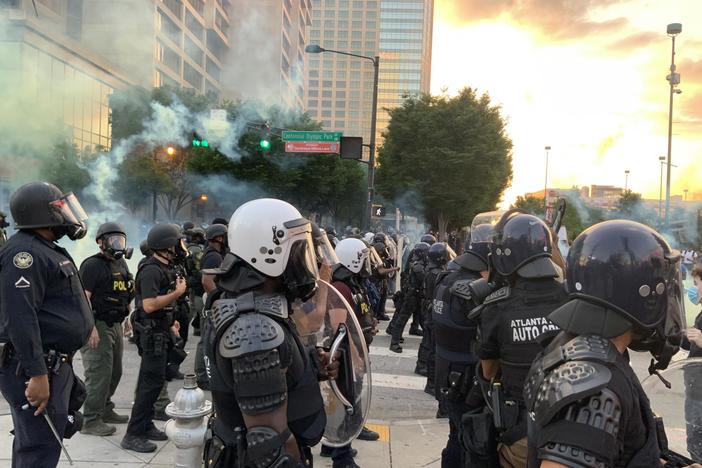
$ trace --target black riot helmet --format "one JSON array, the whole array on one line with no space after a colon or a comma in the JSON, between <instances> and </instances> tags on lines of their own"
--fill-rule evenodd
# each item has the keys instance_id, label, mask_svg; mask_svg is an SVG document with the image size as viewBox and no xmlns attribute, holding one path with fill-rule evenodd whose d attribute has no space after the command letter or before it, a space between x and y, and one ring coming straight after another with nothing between
<instances>
[{"instance_id":1,"label":"black riot helmet","mask_svg":"<svg viewBox=\"0 0 702 468\"><path fill-rule=\"evenodd\" d=\"M193 227L189 232L189 244L204 244L206 237L206 231L200 227ZM185 234L187 239L187 233L185 233Z\"/></svg>"},{"instance_id":2,"label":"black riot helmet","mask_svg":"<svg viewBox=\"0 0 702 468\"><path fill-rule=\"evenodd\" d=\"M506 277L516 274L525 278L544 278L555 277L559 274L551 260L552 254L552 233L548 226L538 217L516 210L510 210L504 214L495 227L493 242L490 247L492 263L499 274Z\"/></svg>"},{"instance_id":3,"label":"black riot helmet","mask_svg":"<svg viewBox=\"0 0 702 468\"><path fill-rule=\"evenodd\" d=\"M228 226L229 222L227 219L219 217L215 217L217 218L214 218L211 224L220 224L226 226Z\"/></svg>"},{"instance_id":4,"label":"black riot helmet","mask_svg":"<svg viewBox=\"0 0 702 468\"><path fill-rule=\"evenodd\" d=\"M374 235L373 240L373 244L381 243L385 244L387 242L387 238L386 234L382 232L379 232Z\"/></svg>"},{"instance_id":5,"label":"black riot helmet","mask_svg":"<svg viewBox=\"0 0 702 468\"><path fill-rule=\"evenodd\" d=\"M166 223L154 225L149 232L147 238L147 245L153 252L167 250L172 248L176 248L176 254L183 256L187 253L187 249L184 244L184 240L185 238L179 226L173 224Z\"/></svg>"},{"instance_id":6,"label":"black riot helmet","mask_svg":"<svg viewBox=\"0 0 702 468\"><path fill-rule=\"evenodd\" d=\"M96 233L95 241L102 240L102 249L110 256L119 259L123 257L127 259L130 259L133 253L133 248L126 246L126 233L124 228L121 224L114 222L107 222L100 225Z\"/></svg>"},{"instance_id":7,"label":"black riot helmet","mask_svg":"<svg viewBox=\"0 0 702 468\"><path fill-rule=\"evenodd\" d=\"M437 266L445 266L449 259L449 253L448 248L446 243L438 242L432 245L431 245L427 253L428 260L432 263Z\"/></svg>"},{"instance_id":8,"label":"black riot helmet","mask_svg":"<svg viewBox=\"0 0 702 468\"><path fill-rule=\"evenodd\" d=\"M668 352L670 358L679 345L684 322L684 316L679 252L672 249L661 235L654 230L639 223L623 220L613 220L600 223L587 229L576 238L569 252L567 263L567 285L571 300L551 314L552 321L568 332L580 334L596 334L609 338L618 336L633 328L635 335L631 348L640 351L650 351L661 360L661 354Z\"/></svg>"},{"instance_id":9,"label":"black riot helmet","mask_svg":"<svg viewBox=\"0 0 702 468\"><path fill-rule=\"evenodd\" d=\"M470 237L466 243L463 254L454 260L463 268L473 271L484 271L488 270L488 256L491 244L494 234L494 225L486 223L477 225L471 229Z\"/></svg>"},{"instance_id":10,"label":"black riot helmet","mask_svg":"<svg viewBox=\"0 0 702 468\"><path fill-rule=\"evenodd\" d=\"M192 230L195 226L195 224L191 221L187 221L183 223L182 228L184 232L186 232Z\"/></svg>"},{"instance_id":11,"label":"black riot helmet","mask_svg":"<svg viewBox=\"0 0 702 468\"><path fill-rule=\"evenodd\" d=\"M424 242L418 242L414 247L411 254L414 259L426 260L430 245Z\"/></svg>"},{"instance_id":12,"label":"black riot helmet","mask_svg":"<svg viewBox=\"0 0 702 468\"><path fill-rule=\"evenodd\" d=\"M16 224L16 229L29 229L50 228L58 240L66 234L72 241L82 238L87 234L87 216L76 196L72 193L63 194L59 188L52 184L45 182L32 182L22 186L12 194L10 202L10 210Z\"/></svg>"},{"instance_id":13,"label":"black riot helmet","mask_svg":"<svg viewBox=\"0 0 702 468\"><path fill-rule=\"evenodd\" d=\"M147 257L151 256L153 252L151 248L148 246L148 242L147 240L143 240L140 244L140 250L143 256Z\"/></svg>"},{"instance_id":14,"label":"black riot helmet","mask_svg":"<svg viewBox=\"0 0 702 468\"><path fill-rule=\"evenodd\" d=\"M223 236L226 240L228 231L227 226L222 224L211 224L205 231L205 236L206 240L211 241L217 237Z\"/></svg>"},{"instance_id":15,"label":"black riot helmet","mask_svg":"<svg viewBox=\"0 0 702 468\"><path fill-rule=\"evenodd\" d=\"M435 236L431 234L427 233L428 234L425 234L421 237L420 242L424 242L430 246L437 242L437 240Z\"/></svg>"}]
</instances>

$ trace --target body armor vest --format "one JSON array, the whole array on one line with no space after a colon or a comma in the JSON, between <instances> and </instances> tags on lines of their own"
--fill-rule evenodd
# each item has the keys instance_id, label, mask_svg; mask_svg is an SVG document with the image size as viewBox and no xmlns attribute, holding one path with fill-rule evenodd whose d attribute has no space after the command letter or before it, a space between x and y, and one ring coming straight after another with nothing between
<instances>
[{"instance_id":1,"label":"body armor vest","mask_svg":"<svg viewBox=\"0 0 702 468\"><path fill-rule=\"evenodd\" d=\"M138 282L137 280L136 301L136 321L141 322L146 320L150 320L162 322L162 328L166 329L172 325L174 309L174 304L170 304L160 310L147 314L143 309L143 304L142 299L138 290ZM140 265L137 274L137 279L139 274L143 269L156 267L159 268L166 278L160 286L158 296L169 294L175 290L176 272L172 266L163 264L163 263L151 256Z\"/></svg>"},{"instance_id":2,"label":"body armor vest","mask_svg":"<svg viewBox=\"0 0 702 468\"><path fill-rule=\"evenodd\" d=\"M334 272L333 281L338 281L344 283L351 291L353 302L350 304L353 309L363 333L367 346L369 346L373 340L373 328L374 330L373 315L371 305L366 289L359 282L355 276L351 274L346 268L337 268Z\"/></svg>"},{"instance_id":3,"label":"body armor vest","mask_svg":"<svg viewBox=\"0 0 702 468\"><path fill-rule=\"evenodd\" d=\"M101 254L97 254L90 257L99 260L100 263L107 271L109 279L106 283L99 284L91 296L91 303L94 313L95 319L104 321L110 326L116 323L120 323L129 315L129 304L133 298L134 294L134 286L133 279L124 260L113 260L108 258Z\"/></svg>"},{"instance_id":4,"label":"body armor vest","mask_svg":"<svg viewBox=\"0 0 702 468\"><path fill-rule=\"evenodd\" d=\"M432 314L436 346L436 385L439 389L451 387L448 376L452 373L459 373L464 381L472 379L473 375L463 375L469 366L474 366L478 360L473 348L476 338L477 323L467 318L468 314L476 305L471 302L456 296L450 292L451 287L456 281L465 280L474 280L480 278L480 274L464 269L453 272L445 272L438 276L435 290Z\"/></svg>"}]
</instances>

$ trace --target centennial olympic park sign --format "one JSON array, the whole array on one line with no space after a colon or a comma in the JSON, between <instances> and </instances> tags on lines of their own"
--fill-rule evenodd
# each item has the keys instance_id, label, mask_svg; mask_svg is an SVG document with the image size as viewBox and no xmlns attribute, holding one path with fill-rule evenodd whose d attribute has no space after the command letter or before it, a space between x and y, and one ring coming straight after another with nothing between
<instances>
[{"instance_id":1,"label":"centennial olympic park sign","mask_svg":"<svg viewBox=\"0 0 702 468\"><path fill-rule=\"evenodd\" d=\"M308 131L282 131L282 139L285 143L285 151L292 153L309 153L336 154L340 153L342 132Z\"/></svg>"}]
</instances>

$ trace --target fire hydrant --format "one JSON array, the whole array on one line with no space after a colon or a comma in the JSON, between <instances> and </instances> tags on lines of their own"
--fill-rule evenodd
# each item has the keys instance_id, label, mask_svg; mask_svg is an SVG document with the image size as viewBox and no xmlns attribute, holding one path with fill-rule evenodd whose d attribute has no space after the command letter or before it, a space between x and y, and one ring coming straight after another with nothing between
<instances>
[{"instance_id":1,"label":"fire hydrant","mask_svg":"<svg viewBox=\"0 0 702 468\"><path fill-rule=\"evenodd\" d=\"M177 393L173 402L167 406L165 412L171 419L165 424L165 431L168 437L177 446L174 468L201 468L203 458L204 440L208 423L208 416L212 411L212 403L206 399L203 391L197 387L195 374L189 374L184 377L183 387Z\"/></svg>"}]
</instances>

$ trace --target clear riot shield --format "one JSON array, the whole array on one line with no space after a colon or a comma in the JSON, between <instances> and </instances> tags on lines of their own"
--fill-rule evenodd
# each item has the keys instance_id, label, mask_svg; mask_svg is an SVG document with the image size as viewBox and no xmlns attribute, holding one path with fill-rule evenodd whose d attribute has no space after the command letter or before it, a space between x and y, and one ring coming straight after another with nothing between
<instances>
[{"instance_id":1,"label":"clear riot shield","mask_svg":"<svg viewBox=\"0 0 702 468\"><path fill-rule=\"evenodd\" d=\"M315 296L306 302L293 304L293 320L304 343L310 346L322 347L334 354L338 353L341 361L338 379L320 382L320 386L325 405L327 421L323 442L333 447L343 446L355 439L362 430L371 402L371 374L368 349L360 326L350 305L332 285L320 280Z\"/></svg>"},{"instance_id":2,"label":"clear riot shield","mask_svg":"<svg viewBox=\"0 0 702 468\"><path fill-rule=\"evenodd\" d=\"M702 462L702 358L689 358L675 361L664 371L660 373L661 379L656 375L651 375L644 380L642 385L650 401L651 407L658 420L658 435L662 458L669 462L666 466L677 467L687 466L693 462L698 463Z\"/></svg>"}]
</instances>

